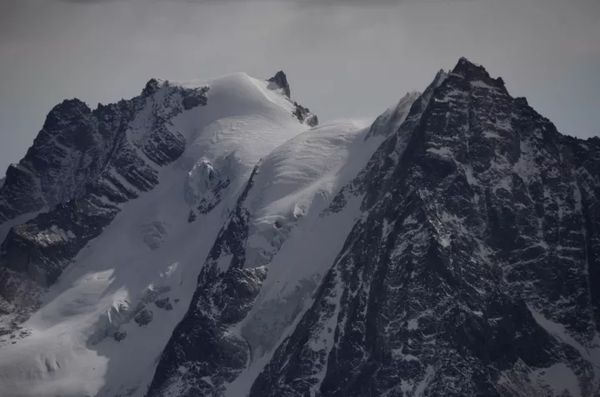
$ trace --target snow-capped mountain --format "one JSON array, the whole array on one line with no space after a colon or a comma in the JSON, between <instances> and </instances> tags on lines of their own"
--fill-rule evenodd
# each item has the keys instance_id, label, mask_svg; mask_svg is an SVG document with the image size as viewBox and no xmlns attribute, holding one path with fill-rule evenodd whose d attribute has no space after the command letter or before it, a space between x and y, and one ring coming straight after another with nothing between
<instances>
[{"instance_id":1,"label":"snow-capped mountain","mask_svg":"<svg viewBox=\"0 0 600 397\"><path fill-rule=\"evenodd\" d=\"M511 98L502 80L463 58L451 72L440 71L423 93L409 93L374 121L347 120L320 125L311 111L291 100L291 89L283 71L263 82L239 73L207 82L150 81L139 97L91 110L79 100L66 101L54 108L24 160L8 169L0 195L0 235L3 239L0 266L0 396L219 396L223 397L264 396L600 396L600 206L600 138L584 141L561 134L521 98Z\"/></svg>"},{"instance_id":2,"label":"snow-capped mountain","mask_svg":"<svg viewBox=\"0 0 600 397\"><path fill-rule=\"evenodd\" d=\"M90 111L81 101L67 101L53 109L32 148L20 163L9 168L5 185L0 192L4 221L0 282L3 317L0 378L1 395L116 395L152 376L155 361L189 304L200 268L196 262L208 252L226 216L245 186L255 164L279 145L310 127L297 119L298 107L272 83L256 80L242 73L206 82L149 82L139 97ZM303 122L317 119L303 107ZM141 327L150 315L154 321ZM210 211L202 206L210 199Z\"/></svg>"}]
</instances>

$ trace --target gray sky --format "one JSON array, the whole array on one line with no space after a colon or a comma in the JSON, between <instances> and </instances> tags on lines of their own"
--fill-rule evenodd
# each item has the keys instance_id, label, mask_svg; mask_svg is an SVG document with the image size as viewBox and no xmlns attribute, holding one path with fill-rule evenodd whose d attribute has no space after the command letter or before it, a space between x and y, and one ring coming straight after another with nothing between
<instances>
[{"instance_id":1,"label":"gray sky","mask_svg":"<svg viewBox=\"0 0 600 397\"><path fill-rule=\"evenodd\" d=\"M255 77L268 78L281 68L288 74L293 98L311 109L324 121L338 118L376 116L410 90L423 90L438 70L452 68L461 55L484 65L493 76L503 76L512 95L525 96L538 111L553 121L561 132L582 137L600 135L596 120L600 99L600 0L521 0L425 0L405 1L383 0L224 0L0 0L0 176L10 162L16 162L22 157L40 128L48 111L65 98L77 97L94 106L138 95L149 78L182 79L208 79L231 72L244 71Z\"/></svg>"}]
</instances>

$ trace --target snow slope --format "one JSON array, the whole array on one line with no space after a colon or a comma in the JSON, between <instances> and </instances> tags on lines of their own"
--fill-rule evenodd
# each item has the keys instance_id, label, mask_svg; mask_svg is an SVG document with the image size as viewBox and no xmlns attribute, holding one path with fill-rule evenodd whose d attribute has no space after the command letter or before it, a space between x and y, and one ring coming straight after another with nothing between
<instances>
[{"instance_id":1,"label":"snow slope","mask_svg":"<svg viewBox=\"0 0 600 397\"><path fill-rule=\"evenodd\" d=\"M376 138L363 143L368 123L361 121L340 121L317 127L299 135L277 148L262 161L253 187L246 200L246 208L252 215L246 251L246 267L254 267L268 263L276 250L302 218L312 219L320 213L337 192L350 178L356 174L380 141Z\"/></svg>"},{"instance_id":2,"label":"snow slope","mask_svg":"<svg viewBox=\"0 0 600 397\"><path fill-rule=\"evenodd\" d=\"M308 128L293 117L294 104L287 98L267 88L267 83L241 73L223 77L209 82L162 82L156 97L169 86L209 87L208 104L182 113L173 119L170 129L182 135L187 143L183 155L172 164L160 170L159 183L155 189L123 205L121 211L103 233L80 252L73 263L43 297L43 306L21 327L30 335L13 344L8 339L2 342L0 358L0 396L86 396L143 395L146 383L150 380L156 362L174 327L186 311L196 284L196 277L229 208L233 206L252 169L262 156ZM194 176L193 167L200 162L207 162L229 179L228 192L212 211L200 215L194 222L188 223L189 206L186 200L186 192ZM128 135L130 140L142 139L145 124L132 125ZM144 325L147 313L151 313L152 320Z\"/></svg>"}]
</instances>

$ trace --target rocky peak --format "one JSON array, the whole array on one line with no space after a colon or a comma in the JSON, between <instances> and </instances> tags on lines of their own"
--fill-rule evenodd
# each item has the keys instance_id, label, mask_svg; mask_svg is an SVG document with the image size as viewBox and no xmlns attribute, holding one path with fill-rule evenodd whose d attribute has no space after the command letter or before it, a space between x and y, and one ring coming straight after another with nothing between
<instances>
[{"instance_id":1,"label":"rocky peak","mask_svg":"<svg viewBox=\"0 0 600 397\"><path fill-rule=\"evenodd\" d=\"M80 194L88 176L95 176L104 163L100 158L93 161L93 153L98 152L98 138L91 115L91 109L83 102L77 99L62 101L50 111L41 130L23 159L17 164L10 165L6 172L6 181L0 193L0 219L10 219L22 214L40 210L45 207L51 207L61 202L67 201Z\"/></svg>"},{"instance_id":2,"label":"rocky peak","mask_svg":"<svg viewBox=\"0 0 600 397\"><path fill-rule=\"evenodd\" d=\"M53 108L46 118L43 128L37 136L32 149L35 150L41 145L45 144L48 140L56 139L61 144L70 147L84 149L94 143L90 139L91 130L87 122L92 111L87 104L78 99L65 100L65 101Z\"/></svg>"},{"instance_id":3,"label":"rocky peak","mask_svg":"<svg viewBox=\"0 0 600 397\"><path fill-rule=\"evenodd\" d=\"M250 396L272 396L310 393L312 389L322 396L397 395L494 396L537 395L595 395L598 379L593 370L598 360L583 352L597 350L598 265L598 212L593 203L600 192L592 145L579 146L582 141L564 142L563 152L580 150L583 167L567 165L558 151L555 127L523 102L509 96L501 79L492 79L484 68L462 59L450 74L435 81L415 104L403 125L382 144L356 182L362 188L342 190L342 207L354 189L368 204L318 291L314 302L292 334L284 340L252 386ZM560 376L573 378L573 387L544 374L561 367Z\"/></svg>"},{"instance_id":4,"label":"rocky peak","mask_svg":"<svg viewBox=\"0 0 600 397\"><path fill-rule=\"evenodd\" d=\"M142 91L142 97L147 97L152 95L159 89L161 85L161 81L155 78L151 78L146 84L143 90Z\"/></svg>"},{"instance_id":5,"label":"rocky peak","mask_svg":"<svg viewBox=\"0 0 600 397\"><path fill-rule=\"evenodd\" d=\"M496 78L492 78L484 67L469 61L466 57L461 57L452 71L452 74L459 75L471 82L480 81L505 91L505 85L503 79L500 77Z\"/></svg>"},{"instance_id":6,"label":"rocky peak","mask_svg":"<svg viewBox=\"0 0 600 397\"><path fill-rule=\"evenodd\" d=\"M266 81L270 83L268 87L271 90L279 92L285 95L289 99L291 100L290 86L286 75L283 71L279 71L272 77ZM318 117L311 112L308 108L301 105L294 101L293 102L295 107L293 114L300 122L311 127L317 126L319 122Z\"/></svg>"},{"instance_id":7,"label":"rocky peak","mask_svg":"<svg viewBox=\"0 0 600 397\"><path fill-rule=\"evenodd\" d=\"M278 71L275 75L275 76L267 80L268 82L276 84L279 88L283 90L284 94L289 98L291 98L290 86L289 85L286 74L282 71Z\"/></svg>"},{"instance_id":8,"label":"rocky peak","mask_svg":"<svg viewBox=\"0 0 600 397\"><path fill-rule=\"evenodd\" d=\"M87 120L92 112L89 106L81 100L74 98L75 99L66 100L53 108L49 113L46 118L43 128L35 139L34 143L30 150L27 154L26 159L43 146L51 140L56 139L60 144L72 147L84 147L89 145L89 135L90 131L87 125Z\"/></svg>"},{"instance_id":9,"label":"rocky peak","mask_svg":"<svg viewBox=\"0 0 600 397\"><path fill-rule=\"evenodd\" d=\"M65 100L59 104L54 107L47 116L46 123L54 121L55 119L59 119L63 116L69 116L73 117L90 114L91 110L88 105L84 102L77 98Z\"/></svg>"}]
</instances>

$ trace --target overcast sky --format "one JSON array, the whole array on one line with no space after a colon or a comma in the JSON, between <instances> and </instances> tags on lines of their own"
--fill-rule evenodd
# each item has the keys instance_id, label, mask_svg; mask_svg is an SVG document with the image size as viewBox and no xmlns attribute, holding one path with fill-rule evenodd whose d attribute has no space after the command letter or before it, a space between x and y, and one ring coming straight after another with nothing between
<instances>
[{"instance_id":1,"label":"overcast sky","mask_svg":"<svg viewBox=\"0 0 600 397\"><path fill-rule=\"evenodd\" d=\"M210 79L230 72L244 71L255 77L266 79L282 68L288 75L293 98L315 112L322 121L340 118L376 116L398 100L408 90L423 90L438 70L452 68L461 55L484 65L493 76L502 76L513 95L525 96L538 111L555 122L561 132L582 137L600 134L597 120L600 98L600 0L540 0L536 1L478 0L432 0L410 1L378 0L256 0L0 0L0 176L10 162L16 162L22 157L40 128L48 111L65 98L77 97L94 106L138 95L149 78L182 79Z\"/></svg>"}]
</instances>

